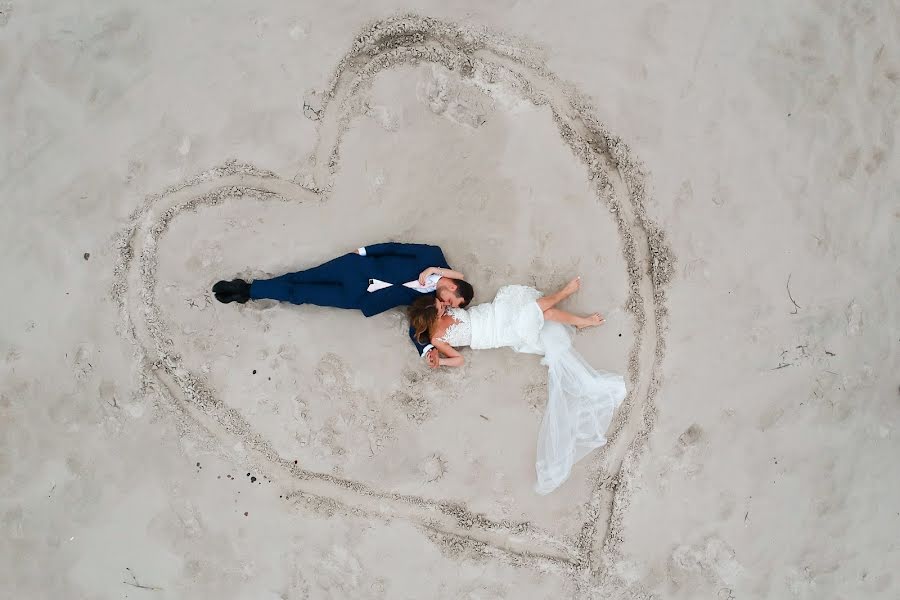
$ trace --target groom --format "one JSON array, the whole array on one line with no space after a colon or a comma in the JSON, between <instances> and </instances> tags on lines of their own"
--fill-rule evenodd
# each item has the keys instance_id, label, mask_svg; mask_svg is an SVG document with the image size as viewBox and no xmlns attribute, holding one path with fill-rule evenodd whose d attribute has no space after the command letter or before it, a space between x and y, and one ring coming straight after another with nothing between
<instances>
[{"instance_id":1,"label":"groom","mask_svg":"<svg viewBox=\"0 0 900 600\"><path fill-rule=\"evenodd\" d=\"M422 294L431 294L447 305L455 307L466 307L475 295L471 285L462 279L462 274L450 269L440 247L422 244L383 243L364 247L315 267L269 279L247 282L241 279L217 282L212 288L217 300L223 303L237 302L244 303L249 300L272 299L286 302L360 310L367 318L393 308L410 304ZM430 366L436 366L436 352L431 345L420 345L410 327L410 337L422 357L426 358Z\"/></svg>"}]
</instances>

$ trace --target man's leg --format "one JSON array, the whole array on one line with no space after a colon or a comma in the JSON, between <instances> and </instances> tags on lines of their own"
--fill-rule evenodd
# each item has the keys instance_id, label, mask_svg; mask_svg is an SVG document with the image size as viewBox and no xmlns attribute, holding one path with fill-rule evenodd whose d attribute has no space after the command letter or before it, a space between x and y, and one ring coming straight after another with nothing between
<instances>
[{"instance_id":1,"label":"man's leg","mask_svg":"<svg viewBox=\"0 0 900 600\"><path fill-rule=\"evenodd\" d=\"M344 288L347 278L353 274L353 255L346 255L334 259L315 267L266 280L255 280L250 286L250 299L274 299L298 304L309 303L325 306L345 307L337 304L323 304L331 299L342 304L347 303L340 298L346 295Z\"/></svg>"},{"instance_id":2,"label":"man's leg","mask_svg":"<svg viewBox=\"0 0 900 600\"><path fill-rule=\"evenodd\" d=\"M286 274L282 277L296 283L327 283L340 284L344 282L349 274L356 270L354 267L358 268L354 261L360 257L354 254L350 254L335 258L315 267L300 271Z\"/></svg>"},{"instance_id":3,"label":"man's leg","mask_svg":"<svg viewBox=\"0 0 900 600\"><path fill-rule=\"evenodd\" d=\"M318 306L332 306L336 308L357 308L354 295L349 293L346 285L339 279L328 281L326 277L335 276L331 271L323 269L314 275L306 271L290 273L269 279L258 279L250 284L250 299L255 300L262 300L267 299L296 304L314 304ZM310 278L314 281L303 281Z\"/></svg>"},{"instance_id":4,"label":"man's leg","mask_svg":"<svg viewBox=\"0 0 900 600\"><path fill-rule=\"evenodd\" d=\"M357 255L348 254L331 260L319 266L269 279L257 280L249 284L242 280L224 281L217 283L213 288L217 298L223 302L237 301L242 303L252 299L271 299L299 304L307 303L342 308L356 308L356 302L352 299L359 294L348 293L347 282L363 277L355 272L358 267L354 262Z\"/></svg>"},{"instance_id":5,"label":"man's leg","mask_svg":"<svg viewBox=\"0 0 900 600\"><path fill-rule=\"evenodd\" d=\"M357 303L347 291L344 285L339 283L306 283L293 281L290 277L291 273L283 276L267 280L258 280L251 283L250 299L270 299L297 304L307 304L348 309L357 308Z\"/></svg>"}]
</instances>

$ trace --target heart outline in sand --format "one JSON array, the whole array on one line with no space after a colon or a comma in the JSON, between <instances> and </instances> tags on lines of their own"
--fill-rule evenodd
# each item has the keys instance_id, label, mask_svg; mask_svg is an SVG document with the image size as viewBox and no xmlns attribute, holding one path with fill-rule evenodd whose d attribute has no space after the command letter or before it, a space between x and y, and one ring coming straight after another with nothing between
<instances>
[{"instance_id":1,"label":"heart outline in sand","mask_svg":"<svg viewBox=\"0 0 900 600\"><path fill-rule=\"evenodd\" d=\"M140 362L142 390L154 382L172 408L222 440L243 444L257 463L295 478L300 489L291 498L306 506L327 506L330 511L409 519L444 547L501 557L512 563L589 577L607 569L618 552L623 516L629 501L635 468L655 419L655 403L665 345L666 314L665 291L674 269L674 258L659 227L646 215L644 173L626 145L593 117L589 103L572 87L563 83L513 43L496 33L478 32L430 18L403 16L376 22L361 33L337 67L320 106L311 106L306 115L319 121L319 141L306 170L291 183L255 166L231 161L146 198L132 214L116 242L118 254L112 293L124 322L123 334L134 343ZM198 375L186 368L165 331L165 323L156 299L157 242L177 215L237 197L288 202L319 202L328 197L339 162L339 147L355 111L353 99L382 71L395 65L440 64L463 77L507 84L532 104L549 105L562 139L587 168L598 197L607 204L619 230L630 286L626 309L634 318L634 342L628 361L629 392L608 433L609 443L597 454L592 493L584 512L588 516L575 540L557 538L526 523L492 520L458 503L380 491L359 482L310 471L278 455L238 412L216 398Z\"/></svg>"}]
</instances>

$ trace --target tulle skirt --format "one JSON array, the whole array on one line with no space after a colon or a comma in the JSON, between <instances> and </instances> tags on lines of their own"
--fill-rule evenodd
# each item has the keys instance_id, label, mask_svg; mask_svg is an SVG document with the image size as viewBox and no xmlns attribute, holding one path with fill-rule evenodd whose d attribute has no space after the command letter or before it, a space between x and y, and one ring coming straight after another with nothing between
<instances>
[{"instance_id":1,"label":"tulle skirt","mask_svg":"<svg viewBox=\"0 0 900 600\"><path fill-rule=\"evenodd\" d=\"M556 322L545 322L539 335L544 354L543 362L548 368L548 399L538 437L536 468L537 476L536 493L546 494L554 490L568 478L574 464L594 449L606 443L606 433L615 411L626 395L624 377L595 370L572 348L572 328Z\"/></svg>"},{"instance_id":2,"label":"tulle skirt","mask_svg":"<svg viewBox=\"0 0 900 600\"><path fill-rule=\"evenodd\" d=\"M501 288L492 303L479 305L468 310L472 336L470 346L474 349L509 347L517 352L543 355L542 363L548 367L548 399L538 437L536 466L537 476L536 491L542 495L551 492L567 479L574 464L594 449L605 444L605 436L615 410L627 395L623 376L594 370L572 347L573 328L557 322L546 321L536 301L542 294L529 286L509 285Z\"/></svg>"}]
</instances>

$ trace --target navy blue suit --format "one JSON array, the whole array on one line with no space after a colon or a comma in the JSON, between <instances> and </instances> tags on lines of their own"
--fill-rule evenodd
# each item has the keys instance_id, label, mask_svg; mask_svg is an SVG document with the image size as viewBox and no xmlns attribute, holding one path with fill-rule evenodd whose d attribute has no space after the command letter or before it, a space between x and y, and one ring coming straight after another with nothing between
<instances>
[{"instance_id":1,"label":"navy blue suit","mask_svg":"<svg viewBox=\"0 0 900 600\"><path fill-rule=\"evenodd\" d=\"M440 247L422 244L383 243L365 247L365 255L352 253L339 257L313 268L283 275L272 279L253 281L250 288L250 299L271 299L299 304L310 304L348 309L359 309L367 318L395 307L408 305L423 294L402 284L418 279L421 272L431 266L450 269ZM377 279L394 285L374 292L367 291L371 279ZM410 337L421 355L425 346L417 341L410 329Z\"/></svg>"}]
</instances>

